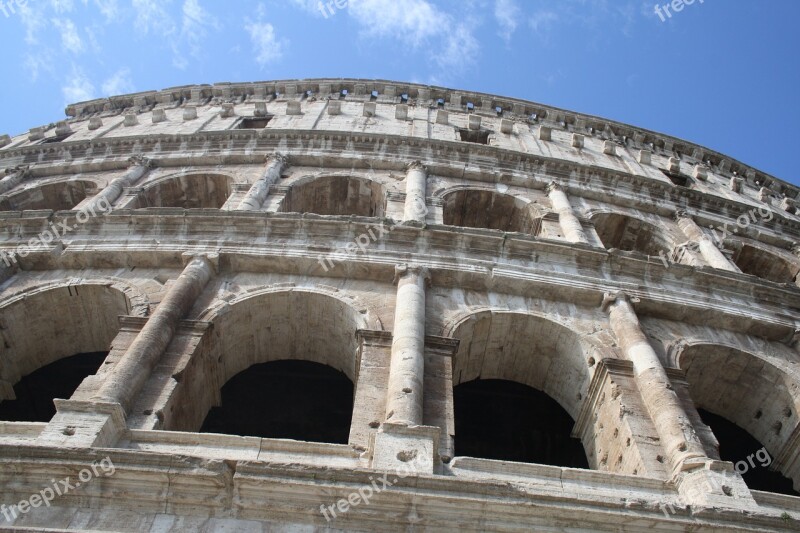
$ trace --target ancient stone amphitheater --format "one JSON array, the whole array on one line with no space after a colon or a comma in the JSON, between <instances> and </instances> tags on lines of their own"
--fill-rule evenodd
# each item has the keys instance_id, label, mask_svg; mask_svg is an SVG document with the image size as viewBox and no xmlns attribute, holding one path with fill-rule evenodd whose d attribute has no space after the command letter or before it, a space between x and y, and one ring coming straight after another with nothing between
<instances>
[{"instance_id":1,"label":"ancient stone amphitheater","mask_svg":"<svg viewBox=\"0 0 800 533\"><path fill-rule=\"evenodd\" d=\"M182 87L75 104L66 108L69 119L0 140L0 504L0 529L131 531L773 531L800 530L800 403L797 334L800 321L798 188L707 148L629 125L511 98L389 81L323 79Z\"/></svg>"}]
</instances>

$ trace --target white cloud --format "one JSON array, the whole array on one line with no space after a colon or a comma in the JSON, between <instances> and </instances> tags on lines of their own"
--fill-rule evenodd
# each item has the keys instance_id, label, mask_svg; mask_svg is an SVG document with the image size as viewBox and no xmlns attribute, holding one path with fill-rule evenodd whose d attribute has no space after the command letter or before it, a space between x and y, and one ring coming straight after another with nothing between
<instances>
[{"instance_id":1,"label":"white cloud","mask_svg":"<svg viewBox=\"0 0 800 533\"><path fill-rule=\"evenodd\" d=\"M533 14L529 20L529 24L533 31L540 34L547 32L548 30L559 18L558 14L552 11L542 10Z\"/></svg>"},{"instance_id":2,"label":"white cloud","mask_svg":"<svg viewBox=\"0 0 800 533\"><path fill-rule=\"evenodd\" d=\"M208 28L219 29L220 27L219 21L200 5L198 0L186 0L183 5L182 11L183 15L182 24L181 35L189 44L192 54L196 56L200 54L202 41L206 38L208 32Z\"/></svg>"},{"instance_id":3,"label":"white cloud","mask_svg":"<svg viewBox=\"0 0 800 533\"><path fill-rule=\"evenodd\" d=\"M81 54L84 50L84 44L78 33L78 31L74 23L69 19L52 19L51 22L60 33L62 45L65 49L75 54Z\"/></svg>"},{"instance_id":4,"label":"white cloud","mask_svg":"<svg viewBox=\"0 0 800 533\"><path fill-rule=\"evenodd\" d=\"M51 5L56 13L67 13L72 11L74 7L73 0L51 0Z\"/></svg>"},{"instance_id":5,"label":"white cloud","mask_svg":"<svg viewBox=\"0 0 800 533\"><path fill-rule=\"evenodd\" d=\"M94 3L100 12L105 18L107 21L111 21L115 19L119 16L120 10L117 0L94 0ZM85 6L87 4L88 0L83 0Z\"/></svg>"},{"instance_id":6,"label":"white cloud","mask_svg":"<svg viewBox=\"0 0 800 533\"><path fill-rule=\"evenodd\" d=\"M127 68L123 68L114 73L111 77L105 80L102 84L101 88L103 96L108 96L126 94L134 92L135 88L130 77L130 70Z\"/></svg>"},{"instance_id":7,"label":"white cloud","mask_svg":"<svg viewBox=\"0 0 800 533\"><path fill-rule=\"evenodd\" d=\"M250 36L251 41L255 54L255 60L262 68L268 64L279 60L283 54L283 44L278 39L272 24L264 22L247 22L244 28Z\"/></svg>"},{"instance_id":8,"label":"white cloud","mask_svg":"<svg viewBox=\"0 0 800 533\"><path fill-rule=\"evenodd\" d=\"M494 14L495 18L501 29L500 34L507 43L510 40L518 25L518 21L521 11L515 0L495 0Z\"/></svg>"},{"instance_id":9,"label":"white cloud","mask_svg":"<svg viewBox=\"0 0 800 533\"><path fill-rule=\"evenodd\" d=\"M158 0L132 0L132 6L135 12L134 26L136 30L146 35L152 33L164 36L168 36L176 33L176 26L174 20L170 16L164 7L165 2Z\"/></svg>"},{"instance_id":10,"label":"white cloud","mask_svg":"<svg viewBox=\"0 0 800 533\"><path fill-rule=\"evenodd\" d=\"M349 0L349 13L362 27L362 35L370 37L391 37L400 39L415 47L419 47L428 39L441 33L449 31L448 22L449 17L438 11L429 3L425 0Z\"/></svg>"},{"instance_id":11,"label":"white cloud","mask_svg":"<svg viewBox=\"0 0 800 533\"><path fill-rule=\"evenodd\" d=\"M65 104L70 104L90 100L95 98L95 88L89 79L81 69L73 65L71 73L66 81L66 85L62 86L62 93L65 100Z\"/></svg>"}]
</instances>

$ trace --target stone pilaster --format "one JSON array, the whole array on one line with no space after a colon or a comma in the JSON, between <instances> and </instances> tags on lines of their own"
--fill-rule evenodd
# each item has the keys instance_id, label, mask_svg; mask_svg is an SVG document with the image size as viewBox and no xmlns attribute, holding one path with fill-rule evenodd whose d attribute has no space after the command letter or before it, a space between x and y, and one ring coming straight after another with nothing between
<instances>
[{"instance_id":1,"label":"stone pilaster","mask_svg":"<svg viewBox=\"0 0 800 533\"><path fill-rule=\"evenodd\" d=\"M703 231L691 217L684 211L678 211L675 216L678 225L685 236L698 246L700 253L705 261L711 266L718 269L734 272L739 272L739 269L728 260L728 259Z\"/></svg>"},{"instance_id":2,"label":"stone pilaster","mask_svg":"<svg viewBox=\"0 0 800 533\"><path fill-rule=\"evenodd\" d=\"M90 212L97 211L101 212L107 209L107 206L112 206L120 196L125 188L131 187L135 184L149 171L152 166L152 161L146 158L139 156L134 156L128 161L132 164L127 171L121 176L113 180L102 190L94 197L87 202L85 209Z\"/></svg>"},{"instance_id":3,"label":"stone pilaster","mask_svg":"<svg viewBox=\"0 0 800 533\"><path fill-rule=\"evenodd\" d=\"M406 184L406 193L403 220L405 224L416 225L421 226L425 224L427 212L426 202L427 180L427 169L419 162L413 162L408 165L405 182Z\"/></svg>"},{"instance_id":4,"label":"stone pilaster","mask_svg":"<svg viewBox=\"0 0 800 533\"><path fill-rule=\"evenodd\" d=\"M625 356L633 365L634 378L640 391L647 411L654 423L661 443L666 453L668 469L673 474L696 467L699 460L701 466L707 459L702 444L681 404L659 359L641 328L640 324L629 297L623 293L607 293L603 302L603 309L609 313L610 325Z\"/></svg>"},{"instance_id":5,"label":"stone pilaster","mask_svg":"<svg viewBox=\"0 0 800 533\"><path fill-rule=\"evenodd\" d=\"M395 280L398 284L387 396L385 421L410 426L421 425L423 421L424 346L425 330L425 306L426 290L430 277L428 270L419 266L397 266Z\"/></svg>"},{"instance_id":6,"label":"stone pilaster","mask_svg":"<svg viewBox=\"0 0 800 533\"><path fill-rule=\"evenodd\" d=\"M148 378L153 368L173 337L179 322L188 312L214 274L214 268L209 257L203 256L192 257L179 277L168 290L166 295L124 354L107 376L104 383L93 399L103 402L121 404L125 409L129 406Z\"/></svg>"},{"instance_id":7,"label":"stone pilaster","mask_svg":"<svg viewBox=\"0 0 800 533\"><path fill-rule=\"evenodd\" d=\"M0 194L4 194L19 185L25 179L28 174L28 170L27 166L22 168L17 168L12 170L10 174L4 177L0 182Z\"/></svg>"},{"instance_id":8,"label":"stone pilaster","mask_svg":"<svg viewBox=\"0 0 800 533\"><path fill-rule=\"evenodd\" d=\"M267 157L264 172L261 178L254 182L236 209L240 211L252 211L259 210L268 196L270 187L278 181L283 171L287 166L288 162L286 157L280 154L275 154Z\"/></svg>"},{"instance_id":9,"label":"stone pilaster","mask_svg":"<svg viewBox=\"0 0 800 533\"><path fill-rule=\"evenodd\" d=\"M553 210L558 213L560 225L565 238L570 242L588 244L588 238L583 230L581 222L573 212L572 207L566 194L561 186L555 182L551 182L548 186L546 190L552 204Z\"/></svg>"}]
</instances>

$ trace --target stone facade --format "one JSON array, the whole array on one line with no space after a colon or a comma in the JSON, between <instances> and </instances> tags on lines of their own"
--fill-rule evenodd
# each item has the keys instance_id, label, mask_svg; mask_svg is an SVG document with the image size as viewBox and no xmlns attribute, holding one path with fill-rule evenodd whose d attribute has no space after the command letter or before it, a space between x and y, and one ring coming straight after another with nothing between
<instances>
[{"instance_id":1,"label":"stone facade","mask_svg":"<svg viewBox=\"0 0 800 533\"><path fill-rule=\"evenodd\" d=\"M0 136L0 400L12 400L20 378L72 354L109 351L98 371L86 377L48 422L0 422L0 503L31 506L0 519L0 528L116 531L312 531L321 530L800 531L800 498L749 489L731 462L720 460L717 438L698 414L698 407L724 417L757 438L773 459L772 466L800 488L800 377L797 335L800 320L798 188L701 146L627 125L519 100L404 83L332 79L185 87L74 104L66 109L70 119L14 137ZM347 445L198 433L226 382L253 365L281 358L318 362L342 372L355 385L352 418ZM590 470L458 456L452 388L478 378L517 381L548 394L573 418ZM33 495L106 459L115 470L38 506Z\"/></svg>"}]
</instances>

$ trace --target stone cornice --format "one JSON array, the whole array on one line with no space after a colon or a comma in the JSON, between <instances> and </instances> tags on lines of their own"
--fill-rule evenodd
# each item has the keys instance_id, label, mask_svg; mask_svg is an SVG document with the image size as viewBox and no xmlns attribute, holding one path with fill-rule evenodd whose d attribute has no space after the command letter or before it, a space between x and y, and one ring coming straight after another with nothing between
<instances>
[{"instance_id":1,"label":"stone cornice","mask_svg":"<svg viewBox=\"0 0 800 533\"><path fill-rule=\"evenodd\" d=\"M118 112L131 107L143 107L189 100L199 103L211 98L230 100L249 98L272 100L276 93L291 98L298 98L309 90L320 98L346 89L352 97L365 97L375 90L385 98L391 98L399 104L399 95L405 93L419 105L434 105L438 99L444 100L446 108L466 109L467 101L475 104L474 112L496 115L495 107L500 107L504 113L523 119L554 124L563 123L581 129L581 133L603 132L605 137L625 137L639 144L651 142L665 150L692 156L699 155L702 162L713 160L718 165L725 161L728 170L747 177L752 182L768 183L777 182L796 197L800 194L797 187L728 156L682 139L612 120L520 99L436 86L383 80L337 78L330 79L273 80L264 82L228 83L177 87L100 99L68 105L65 111L67 116L79 118L105 112Z\"/></svg>"},{"instance_id":2,"label":"stone cornice","mask_svg":"<svg viewBox=\"0 0 800 533\"><path fill-rule=\"evenodd\" d=\"M155 166L262 164L265 153L273 152L288 140L296 142L291 156L295 166L325 164L332 165L344 153L374 152L379 144L384 157L395 156L394 170L402 171L409 162L421 160L432 174L468 176L472 179L510 175L511 184L543 189L556 177L567 194L589 198L608 199L606 193L613 190L617 204L670 215L679 207L705 213L705 220L719 221L718 210L731 210L729 221L755 207L749 204L696 190L678 187L652 178L545 156L528 154L493 146L476 145L462 142L379 134L316 130L274 130L257 133L240 130L225 130L183 134L164 134L70 142L0 151L0 164L8 162L8 166L37 165L29 170L30 177L39 177L106 170L128 169L130 155L147 155ZM773 208L774 217L770 227L780 226L780 231L800 237L800 222ZM364 164L362 158L354 157L349 160L341 157L343 167L352 168L354 164ZM662 198L666 205L654 204L653 197ZM324 156L306 155L310 148ZM426 161L433 154L436 160ZM101 155L104 161L94 162Z\"/></svg>"},{"instance_id":3,"label":"stone cornice","mask_svg":"<svg viewBox=\"0 0 800 533\"><path fill-rule=\"evenodd\" d=\"M345 277L390 283L397 264L412 263L431 270L433 285L514 293L598 307L605 292L624 291L643 300L637 307L643 314L688 322L698 321L780 340L793 333L800 319L800 290L793 286L783 286L744 274L680 265L665 267L660 260L633 253L620 252L610 253L601 248L496 231L431 225L424 229L397 226L385 238L386 247L376 247L354 257L336 256L336 267L328 273L316 272L318 276ZM333 253L335 246L351 241L380 220L354 217L331 218L285 214L244 213L203 210L155 214L136 210L116 213L79 228L61 243L18 259L23 270L66 268L106 268L158 266L162 268L183 268L183 252L205 249L219 254L222 271L272 271L290 274L314 275L320 256ZM42 230L50 218L0 219L14 238L4 240L0 249L11 250ZM171 239L130 239L131 231L148 235L172 235ZM453 246L470 259L452 259ZM221 246L214 232L225 232L226 242ZM641 279L658 281L645 287Z\"/></svg>"}]
</instances>

